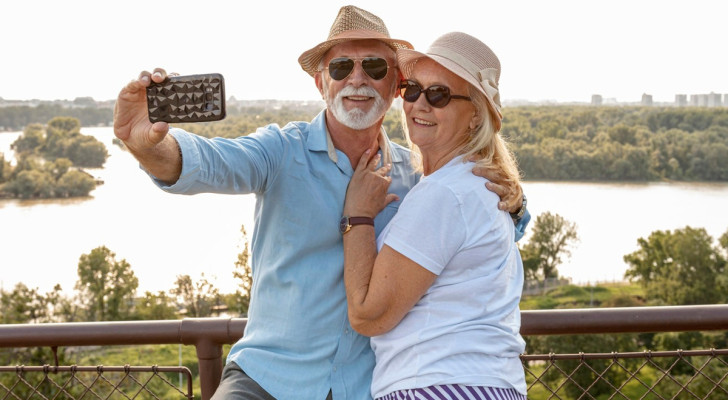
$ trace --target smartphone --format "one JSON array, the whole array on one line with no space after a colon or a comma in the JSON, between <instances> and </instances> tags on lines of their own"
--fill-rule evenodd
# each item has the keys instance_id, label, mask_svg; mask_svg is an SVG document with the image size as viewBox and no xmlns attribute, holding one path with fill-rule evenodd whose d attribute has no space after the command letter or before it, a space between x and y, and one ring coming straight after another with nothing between
<instances>
[{"instance_id":1,"label":"smartphone","mask_svg":"<svg viewBox=\"0 0 728 400\"><path fill-rule=\"evenodd\" d=\"M224 79L222 75L217 73L180 76L173 76L160 83L152 83L146 90L149 119L152 123L162 121L172 123L183 123L202 122L222 120L226 116L225 105Z\"/></svg>"}]
</instances>

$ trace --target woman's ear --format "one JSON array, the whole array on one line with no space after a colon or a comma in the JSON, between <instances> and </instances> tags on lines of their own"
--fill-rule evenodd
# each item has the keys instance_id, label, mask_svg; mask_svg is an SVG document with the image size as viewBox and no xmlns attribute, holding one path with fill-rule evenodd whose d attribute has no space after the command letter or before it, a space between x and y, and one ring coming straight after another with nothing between
<instances>
[{"instance_id":1,"label":"woman's ear","mask_svg":"<svg viewBox=\"0 0 728 400\"><path fill-rule=\"evenodd\" d=\"M474 112L469 123L469 127L471 131L474 131L478 126L478 124L479 120L477 112Z\"/></svg>"}]
</instances>

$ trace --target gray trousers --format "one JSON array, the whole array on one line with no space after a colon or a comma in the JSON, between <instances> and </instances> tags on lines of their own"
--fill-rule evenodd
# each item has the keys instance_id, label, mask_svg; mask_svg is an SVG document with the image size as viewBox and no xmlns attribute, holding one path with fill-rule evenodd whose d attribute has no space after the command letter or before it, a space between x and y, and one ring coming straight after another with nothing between
<instances>
[{"instance_id":1,"label":"gray trousers","mask_svg":"<svg viewBox=\"0 0 728 400\"><path fill-rule=\"evenodd\" d=\"M277 400L266 391L256 382L251 378L234 362L229 362L224 367L220 384L210 400ZM332 400L332 395L330 391L326 400Z\"/></svg>"}]
</instances>

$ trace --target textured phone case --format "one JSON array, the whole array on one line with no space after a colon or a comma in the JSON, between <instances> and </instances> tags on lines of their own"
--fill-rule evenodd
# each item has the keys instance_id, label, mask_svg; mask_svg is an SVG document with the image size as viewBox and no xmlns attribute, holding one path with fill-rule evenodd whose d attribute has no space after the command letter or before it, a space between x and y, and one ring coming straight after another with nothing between
<instances>
[{"instance_id":1,"label":"textured phone case","mask_svg":"<svg viewBox=\"0 0 728 400\"><path fill-rule=\"evenodd\" d=\"M149 115L149 121L154 122L162 121L173 123L183 123L200 122L222 120L225 116L225 103L224 80L222 75L214 73L183 76L168 77L163 83L153 83L146 89Z\"/></svg>"}]
</instances>

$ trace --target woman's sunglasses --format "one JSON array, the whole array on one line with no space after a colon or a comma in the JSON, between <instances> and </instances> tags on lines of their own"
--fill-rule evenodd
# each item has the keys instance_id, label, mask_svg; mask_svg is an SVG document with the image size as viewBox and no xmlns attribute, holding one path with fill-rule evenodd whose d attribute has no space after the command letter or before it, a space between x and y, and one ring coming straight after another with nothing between
<instances>
[{"instance_id":1,"label":"woman's sunglasses","mask_svg":"<svg viewBox=\"0 0 728 400\"><path fill-rule=\"evenodd\" d=\"M388 69L388 65L385 59L377 57L355 58L342 57L331 60L328 67L329 73L332 79L339 81L344 79L352 73L356 61L360 61L363 69L368 76L375 80L381 80L387 75Z\"/></svg>"},{"instance_id":2,"label":"woman's sunglasses","mask_svg":"<svg viewBox=\"0 0 728 400\"><path fill-rule=\"evenodd\" d=\"M411 80L403 80L400 84L400 93L405 101L415 103L420 96L420 94L424 92L427 102L432 106L438 108L442 108L449 104L451 99L460 99L472 101L472 100L469 96L455 95L451 94L450 89L446 86L438 85L434 85L424 89L416 82Z\"/></svg>"}]
</instances>

